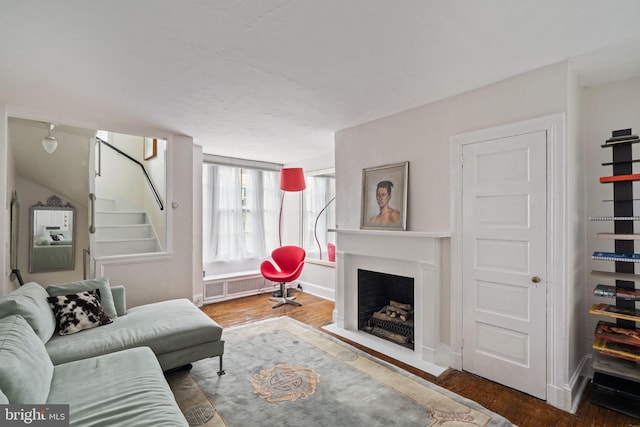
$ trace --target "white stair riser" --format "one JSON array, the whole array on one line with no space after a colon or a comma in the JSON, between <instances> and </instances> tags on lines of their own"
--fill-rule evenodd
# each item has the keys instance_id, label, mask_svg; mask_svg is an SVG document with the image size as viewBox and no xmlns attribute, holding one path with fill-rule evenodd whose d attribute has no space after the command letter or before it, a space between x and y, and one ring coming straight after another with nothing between
<instances>
[{"instance_id":1,"label":"white stair riser","mask_svg":"<svg viewBox=\"0 0 640 427\"><path fill-rule=\"evenodd\" d=\"M125 240L119 241L96 242L96 256L124 255L129 254L144 253L157 252L159 249L155 240Z\"/></svg>"},{"instance_id":2,"label":"white stair riser","mask_svg":"<svg viewBox=\"0 0 640 427\"><path fill-rule=\"evenodd\" d=\"M96 212L96 226L107 225L121 225L142 224L146 224L146 214L142 212Z\"/></svg>"},{"instance_id":3,"label":"white stair riser","mask_svg":"<svg viewBox=\"0 0 640 427\"><path fill-rule=\"evenodd\" d=\"M152 227L149 225L124 225L120 226L96 227L96 231L95 235L96 241L123 239L152 238L153 237Z\"/></svg>"},{"instance_id":4,"label":"white stair riser","mask_svg":"<svg viewBox=\"0 0 640 427\"><path fill-rule=\"evenodd\" d=\"M115 209L115 201L112 199L97 198L95 202L95 207L96 211L114 211Z\"/></svg>"}]
</instances>

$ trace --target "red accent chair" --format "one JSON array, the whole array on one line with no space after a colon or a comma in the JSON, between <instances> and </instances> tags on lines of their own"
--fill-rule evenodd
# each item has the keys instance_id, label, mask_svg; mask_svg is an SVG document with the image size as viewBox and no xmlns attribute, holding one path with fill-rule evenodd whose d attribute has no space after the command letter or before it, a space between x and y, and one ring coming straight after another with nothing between
<instances>
[{"instance_id":1,"label":"red accent chair","mask_svg":"<svg viewBox=\"0 0 640 427\"><path fill-rule=\"evenodd\" d=\"M286 291L286 284L296 280L301 274L306 254L303 248L296 246L283 246L275 249L272 253L271 260L266 260L261 263L260 268L261 274L267 279L280 284L280 298L272 298L272 300L279 302L272 307L275 308L285 304L290 304L299 306L303 305L293 300L296 298L292 297L287 298Z\"/></svg>"}]
</instances>

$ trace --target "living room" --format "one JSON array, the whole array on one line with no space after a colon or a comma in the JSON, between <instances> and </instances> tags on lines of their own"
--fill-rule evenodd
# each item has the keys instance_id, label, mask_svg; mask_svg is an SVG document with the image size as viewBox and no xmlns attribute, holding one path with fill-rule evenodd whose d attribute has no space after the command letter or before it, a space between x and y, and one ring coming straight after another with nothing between
<instances>
[{"instance_id":1,"label":"living room","mask_svg":"<svg viewBox=\"0 0 640 427\"><path fill-rule=\"evenodd\" d=\"M304 278L307 283L327 288L325 295L336 301L336 321L340 322L340 300L351 273L341 270L361 254L357 251L345 252L350 234L361 235L363 169L409 161L406 232L442 236L444 242L439 258L444 266L437 279L442 285L437 294L437 332L425 352L428 363L462 369L462 309L457 302L462 292L460 223L459 154L453 147L473 132L526 124L536 120L551 120L553 125L537 125L560 133L547 160L551 185L548 198L552 228L547 272L543 273L549 296L545 305L546 367L546 402L570 412L575 408L590 370L595 317L588 313L590 305L598 301L591 291L596 282L588 273L599 266L589 255L602 246L594 237L597 228L586 220L590 216L608 213L600 200L609 197L596 179L605 173L599 165L608 158L600 147L614 130L632 128L635 134L639 130L640 92L640 77L628 72L629 64L612 71L605 66L623 57L623 47L637 47L637 34L633 24L619 26L628 32L615 37L609 33L589 40L595 53L587 58L576 50L565 56L560 53L502 70L466 89L448 93L449 75L442 75L442 93L422 102L404 103L398 101L413 90L398 78L396 96L361 120L320 132L329 135L329 144L312 143L308 152L288 138L280 150L262 158L251 158L252 144L233 157L273 162L310 171L335 168L336 196L337 260L333 285L324 284L323 271ZM64 101L67 90L54 87L44 76L40 87L19 91L18 81L6 81L0 88L0 106L4 119L0 124L1 175L0 180L0 220L5 231L0 251L3 295L9 293L18 285L10 277L9 253L10 203L17 178L8 133L9 117L14 117L167 139L167 247L164 252L145 256L133 263L118 258L102 263L96 275L110 277L112 283L126 284L129 304L133 306L176 298L194 299L202 293L201 172L204 152L228 157L231 150L217 139L211 146L200 145L199 136L190 131L186 121L175 127L168 118L179 115L180 105L189 100L199 102L195 94L183 99L163 99L166 110L160 119L139 119L141 112L121 106L116 110L107 110L107 102L82 101L83 108ZM297 197L286 194L285 243L297 244ZM396 232L373 231L365 244L385 249ZM257 122L229 133L228 137L238 146L243 131L261 140ZM67 280L60 272L37 275L37 281L53 283ZM76 201L80 225L89 225L86 201ZM598 80L585 64L596 65L608 78ZM636 6L627 4L626 20L638 12ZM598 8L594 8L583 20L591 24ZM258 111L269 111L268 101L262 100ZM83 278L79 262L73 279ZM465 62L456 62L457 73L465 68ZM288 131L301 138L294 125ZM215 122L212 118L199 116L200 120ZM577 25L585 38L589 32ZM40 91L51 96L33 96ZM625 58L637 61L637 54ZM63 85L73 86L72 78ZM463 17L455 15L460 26Z\"/></svg>"}]
</instances>

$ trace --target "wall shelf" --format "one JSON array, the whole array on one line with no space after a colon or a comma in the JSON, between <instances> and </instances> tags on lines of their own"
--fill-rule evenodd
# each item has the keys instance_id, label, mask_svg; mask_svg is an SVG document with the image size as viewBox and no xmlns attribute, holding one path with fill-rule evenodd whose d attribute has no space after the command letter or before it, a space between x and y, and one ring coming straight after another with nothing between
<instances>
[{"instance_id":1,"label":"wall shelf","mask_svg":"<svg viewBox=\"0 0 640 427\"><path fill-rule=\"evenodd\" d=\"M600 177L600 182L613 185L613 216L590 217L591 221L613 221L613 232L598 233L598 239L614 239L614 252L594 252L591 258L600 262L613 263L615 272L592 270L593 275L615 281L615 285L596 284L594 295L615 300L615 304L602 303L593 305L589 312L594 315L606 317L609 321L600 320L595 328L593 348L599 352L595 355L593 366L594 374L592 382L593 386L592 402L640 419L640 369L637 364L640 360L640 334L636 324L640 321L640 311L636 310L635 303L640 294L636 289L635 283L640 280L640 275L635 274L635 264L640 258L640 254L635 254L635 240L640 240L640 235L634 232L634 222L640 220L634 213L633 181L640 180L640 174L634 174L632 168L637 161L632 158L632 144L640 141L637 135L632 135L631 129L616 130L602 147L612 148L612 162L603 163L604 166L612 166L612 175Z\"/></svg>"}]
</instances>

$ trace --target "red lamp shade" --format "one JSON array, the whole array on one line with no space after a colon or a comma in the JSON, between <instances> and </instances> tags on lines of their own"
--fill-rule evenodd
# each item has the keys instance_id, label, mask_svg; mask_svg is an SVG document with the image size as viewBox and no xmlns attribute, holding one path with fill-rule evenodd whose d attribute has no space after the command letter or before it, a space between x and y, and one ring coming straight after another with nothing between
<instances>
[{"instance_id":1,"label":"red lamp shade","mask_svg":"<svg viewBox=\"0 0 640 427\"><path fill-rule=\"evenodd\" d=\"M282 168L280 175L280 189L292 192L305 190L306 186L304 176L303 168Z\"/></svg>"}]
</instances>

